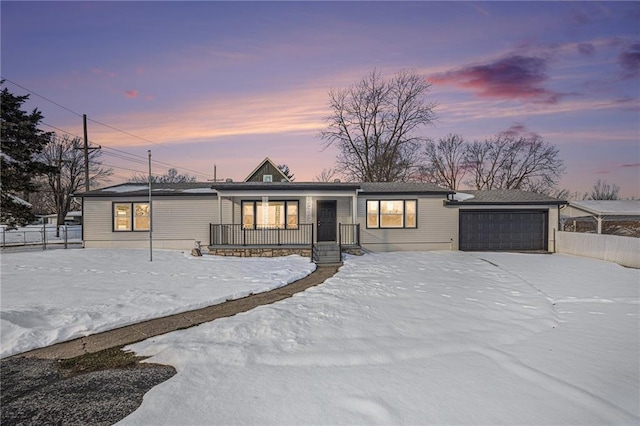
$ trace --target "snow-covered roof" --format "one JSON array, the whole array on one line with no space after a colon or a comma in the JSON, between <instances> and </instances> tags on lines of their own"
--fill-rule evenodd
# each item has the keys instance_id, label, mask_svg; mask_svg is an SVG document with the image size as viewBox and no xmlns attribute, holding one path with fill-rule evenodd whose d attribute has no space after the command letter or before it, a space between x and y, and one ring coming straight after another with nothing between
<instances>
[{"instance_id":1,"label":"snow-covered roof","mask_svg":"<svg viewBox=\"0 0 640 426\"><path fill-rule=\"evenodd\" d=\"M468 204L482 204L486 205L515 204L526 204L530 205L535 204L552 204L557 205L566 203L565 201L543 194L520 190L510 189L502 190L466 190L456 193L452 202L453 204L457 203L461 205Z\"/></svg>"},{"instance_id":2,"label":"snow-covered roof","mask_svg":"<svg viewBox=\"0 0 640 426\"><path fill-rule=\"evenodd\" d=\"M12 194L8 194L9 196L15 203L20 204L21 204L28 207L32 207L32 204L26 201L19 197Z\"/></svg>"},{"instance_id":3,"label":"snow-covered roof","mask_svg":"<svg viewBox=\"0 0 640 426\"><path fill-rule=\"evenodd\" d=\"M66 217L82 217L82 211L68 211ZM53 214L41 215L38 217L56 218L58 214L54 213Z\"/></svg>"},{"instance_id":4,"label":"snow-covered roof","mask_svg":"<svg viewBox=\"0 0 640 426\"><path fill-rule=\"evenodd\" d=\"M125 184L123 185L110 187L108 188L102 189L102 191L113 192L118 193L135 192L139 191L148 190L148 185L130 184Z\"/></svg>"},{"instance_id":5,"label":"snow-covered roof","mask_svg":"<svg viewBox=\"0 0 640 426\"><path fill-rule=\"evenodd\" d=\"M583 201L571 201L570 206L584 211L590 213L598 215L619 216L640 216L640 200L585 200Z\"/></svg>"},{"instance_id":6,"label":"snow-covered roof","mask_svg":"<svg viewBox=\"0 0 640 426\"><path fill-rule=\"evenodd\" d=\"M152 183L152 194L157 195L161 194L170 195L203 194L214 194L217 192L211 188L211 182L183 182L179 183ZM136 197L148 195L149 187L147 184L132 183L124 183L104 188L93 190L86 193L75 194L80 197L86 196L99 197L111 197L134 196Z\"/></svg>"}]
</instances>

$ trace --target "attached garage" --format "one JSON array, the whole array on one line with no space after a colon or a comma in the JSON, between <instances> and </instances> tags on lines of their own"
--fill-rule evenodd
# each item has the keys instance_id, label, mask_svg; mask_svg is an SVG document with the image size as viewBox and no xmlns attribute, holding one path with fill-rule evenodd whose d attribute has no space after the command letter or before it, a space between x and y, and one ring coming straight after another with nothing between
<instances>
[{"instance_id":1,"label":"attached garage","mask_svg":"<svg viewBox=\"0 0 640 426\"><path fill-rule=\"evenodd\" d=\"M448 207L457 207L459 224L458 243L459 250L468 251L555 251L555 231L558 227L560 206L567 202L546 195L516 190L483 190L481 191L466 191L456 194L454 198L447 202Z\"/></svg>"},{"instance_id":2,"label":"attached garage","mask_svg":"<svg viewBox=\"0 0 640 426\"><path fill-rule=\"evenodd\" d=\"M475 251L488 250L494 251L503 250L547 250L548 211L544 210L462 210L459 215L459 250Z\"/></svg>"}]
</instances>

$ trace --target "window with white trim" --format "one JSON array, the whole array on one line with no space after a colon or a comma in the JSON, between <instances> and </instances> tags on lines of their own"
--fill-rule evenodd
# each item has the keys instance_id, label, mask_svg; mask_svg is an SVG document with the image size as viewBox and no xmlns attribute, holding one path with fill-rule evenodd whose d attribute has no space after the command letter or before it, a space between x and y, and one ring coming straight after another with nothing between
<instances>
[{"instance_id":1,"label":"window with white trim","mask_svg":"<svg viewBox=\"0 0 640 426\"><path fill-rule=\"evenodd\" d=\"M289 229L298 229L299 217L299 201L270 201L266 202L258 201L242 201L241 205L242 217L242 225L243 229L262 229L266 228Z\"/></svg>"},{"instance_id":2,"label":"window with white trim","mask_svg":"<svg viewBox=\"0 0 640 426\"><path fill-rule=\"evenodd\" d=\"M367 228L417 228L417 200L367 200Z\"/></svg>"},{"instance_id":3,"label":"window with white trim","mask_svg":"<svg viewBox=\"0 0 640 426\"><path fill-rule=\"evenodd\" d=\"M120 232L143 231L150 231L150 207L149 203L126 202L124 203L118 202L113 204L113 232Z\"/></svg>"}]
</instances>

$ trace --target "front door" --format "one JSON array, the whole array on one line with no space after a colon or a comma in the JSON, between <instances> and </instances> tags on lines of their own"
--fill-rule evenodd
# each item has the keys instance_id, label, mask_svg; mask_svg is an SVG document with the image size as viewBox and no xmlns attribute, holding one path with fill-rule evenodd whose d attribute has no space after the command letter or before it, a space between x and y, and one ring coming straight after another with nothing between
<instances>
[{"instance_id":1,"label":"front door","mask_svg":"<svg viewBox=\"0 0 640 426\"><path fill-rule=\"evenodd\" d=\"M328 241L336 241L336 213L337 209L335 200L325 201L317 201L317 242Z\"/></svg>"}]
</instances>

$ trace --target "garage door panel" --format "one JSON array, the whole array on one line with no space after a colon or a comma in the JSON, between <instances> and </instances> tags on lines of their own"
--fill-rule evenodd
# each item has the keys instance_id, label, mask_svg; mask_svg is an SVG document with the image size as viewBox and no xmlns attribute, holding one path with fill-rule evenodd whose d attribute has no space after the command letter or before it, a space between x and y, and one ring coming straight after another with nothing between
<instances>
[{"instance_id":1,"label":"garage door panel","mask_svg":"<svg viewBox=\"0 0 640 426\"><path fill-rule=\"evenodd\" d=\"M543 210L531 211L506 211L489 210L485 211L460 211L460 250L545 250L547 243L546 233L548 218L547 211Z\"/></svg>"}]
</instances>

